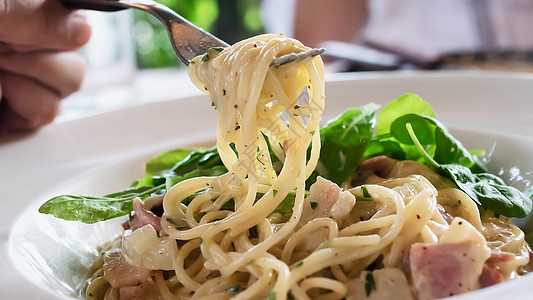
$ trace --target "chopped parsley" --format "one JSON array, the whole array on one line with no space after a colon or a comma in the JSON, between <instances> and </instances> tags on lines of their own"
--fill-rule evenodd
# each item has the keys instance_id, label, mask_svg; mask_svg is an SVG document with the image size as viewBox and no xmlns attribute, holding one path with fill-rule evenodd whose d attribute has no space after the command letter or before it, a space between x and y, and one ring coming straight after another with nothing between
<instances>
[{"instance_id":1,"label":"chopped parsley","mask_svg":"<svg viewBox=\"0 0 533 300\"><path fill-rule=\"evenodd\" d=\"M372 197L368 191L367 187L365 186L367 185L362 185L361 189L364 197L366 198L370 198L371 199Z\"/></svg>"},{"instance_id":2,"label":"chopped parsley","mask_svg":"<svg viewBox=\"0 0 533 300\"><path fill-rule=\"evenodd\" d=\"M313 210L317 208L318 202L312 201L310 203L311 207Z\"/></svg>"},{"instance_id":3,"label":"chopped parsley","mask_svg":"<svg viewBox=\"0 0 533 300\"><path fill-rule=\"evenodd\" d=\"M373 278L372 272L368 272L365 277L365 288L366 296L368 297L372 292L376 290L376 286L374 276Z\"/></svg>"}]
</instances>

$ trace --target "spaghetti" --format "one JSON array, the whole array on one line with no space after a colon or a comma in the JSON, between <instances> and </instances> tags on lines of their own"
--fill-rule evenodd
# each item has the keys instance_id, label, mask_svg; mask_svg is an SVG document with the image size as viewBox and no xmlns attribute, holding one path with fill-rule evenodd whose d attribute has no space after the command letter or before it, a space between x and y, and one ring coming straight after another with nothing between
<instances>
[{"instance_id":1,"label":"spaghetti","mask_svg":"<svg viewBox=\"0 0 533 300\"><path fill-rule=\"evenodd\" d=\"M287 299L342 299L412 297L412 286L420 300L457 294L489 285L496 275L500 281L516 277L527 271L529 249L522 232L506 218L480 213L475 203L452 183L436 174L420 163L377 157L362 163L351 179L340 187L320 176L306 193L305 182L316 167L320 152L319 125L324 107L324 71L321 59L316 57L274 68L269 65L278 56L308 50L300 42L277 35L261 35L238 43L224 50L212 49L191 62L189 74L196 86L208 93L218 112L217 150L228 172L222 175L191 178L171 187L162 199L163 213L159 230L150 224L124 234L95 266L95 273L86 290L87 298L123 299L133 295L151 299ZM439 287L433 273L439 270L437 257L447 257L447 262L456 261L459 271L455 270L457 285ZM284 215L273 212L289 194L295 195L291 214ZM136 275L130 283L122 283L123 278L114 278L112 274L127 267L124 273ZM282 164L278 167L270 154L271 150ZM145 201L144 207L150 209L150 199ZM421 262L431 260L435 268Z\"/></svg>"}]
</instances>

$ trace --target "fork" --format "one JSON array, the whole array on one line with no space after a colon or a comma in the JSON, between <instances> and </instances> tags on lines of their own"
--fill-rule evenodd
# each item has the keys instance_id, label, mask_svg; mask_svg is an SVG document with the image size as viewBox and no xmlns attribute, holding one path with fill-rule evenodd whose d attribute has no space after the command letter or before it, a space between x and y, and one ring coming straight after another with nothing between
<instances>
[{"instance_id":1,"label":"fork","mask_svg":"<svg viewBox=\"0 0 533 300\"><path fill-rule=\"evenodd\" d=\"M206 53L210 48L217 47L229 47L228 44L191 23L169 8L152 0L59 0L66 8L81 9L85 9L110 12L131 8L138 9L149 13L154 16L163 23L168 33L173 48L178 57L185 65L189 65L190 61L195 57ZM322 48L316 48L296 53L292 53L277 58L271 63L270 67L277 67L292 62L321 54L325 50Z\"/></svg>"}]
</instances>

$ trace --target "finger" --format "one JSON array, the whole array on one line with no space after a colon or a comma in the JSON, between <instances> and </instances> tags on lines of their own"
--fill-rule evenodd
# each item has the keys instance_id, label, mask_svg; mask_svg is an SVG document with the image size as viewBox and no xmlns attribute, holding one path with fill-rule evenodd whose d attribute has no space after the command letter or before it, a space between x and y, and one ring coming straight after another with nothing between
<instances>
[{"instance_id":1,"label":"finger","mask_svg":"<svg viewBox=\"0 0 533 300\"><path fill-rule=\"evenodd\" d=\"M13 47L36 46L42 49L72 50L81 47L89 40L91 31L90 27L83 14L78 11L66 9L56 0L28 0L24 1L10 0L4 0L0 2L0 40L9 44L16 45Z\"/></svg>"},{"instance_id":2,"label":"finger","mask_svg":"<svg viewBox=\"0 0 533 300\"><path fill-rule=\"evenodd\" d=\"M0 99L0 137L1 137L11 132L29 131L37 129L29 126L27 120L19 115L11 109L8 105L3 103L6 103L5 99Z\"/></svg>"},{"instance_id":3,"label":"finger","mask_svg":"<svg viewBox=\"0 0 533 300\"><path fill-rule=\"evenodd\" d=\"M0 81L2 84L2 91L3 95L2 99L4 108L8 106L7 113L3 113L2 126L10 131L19 130L32 130L50 122L56 117L59 112L59 107L61 98L54 92L33 80L26 77L14 74L4 73L0 73Z\"/></svg>"},{"instance_id":4,"label":"finger","mask_svg":"<svg viewBox=\"0 0 533 300\"><path fill-rule=\"evenodd\" d=\"M81 86L84 74L84 62L81 56L75 52L61 52L41 51L39 52L26 52L20 53L16 52L0 53L0 69L8 72L17 74L34 79L53 90L62 98L63 98L78 90Z\"/></svg>"}]
</instances>

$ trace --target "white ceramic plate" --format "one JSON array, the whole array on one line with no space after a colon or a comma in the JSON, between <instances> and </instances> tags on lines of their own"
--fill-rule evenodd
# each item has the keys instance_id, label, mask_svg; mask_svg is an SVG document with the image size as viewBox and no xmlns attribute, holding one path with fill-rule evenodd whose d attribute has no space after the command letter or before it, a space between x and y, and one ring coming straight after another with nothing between
<instances>
[{"instance_id":1,"label":"white ceramic plate","mask_svg":"<svg viewBox=\"0 0 533 300\"><path fill-rule=\"evenodd\" d=\"M40 204L52 196L65 193L83 193L102 194L123 188L142 175L144 162L157 153L177 147L209 144L214 140L216 116L205 96L139 105L71 121L49 125L33 135L0 140L0 198L3 204L0 213L0 293L3 297L15 299L51 299L75 297L75 286L80 283L97 245L117 232L117 222L91 226L61 221L35 213ZM530 113L533 109L533 77L527 75L492 73L388 73L348 74L331 77L327 84L327 107L325 119L329 119L347 108L373 102L384 104L405 92L417 92L433 106L439 119L449 126L468 148L482 148L493 151L490 167L493 171L510 170L517 166L522 170L521 176L530 177L533 164L529 154L533 152L533 120ZM459 297L473 299L525 296L533 284L532 275Z\"/></svg>"}]
</instances>

